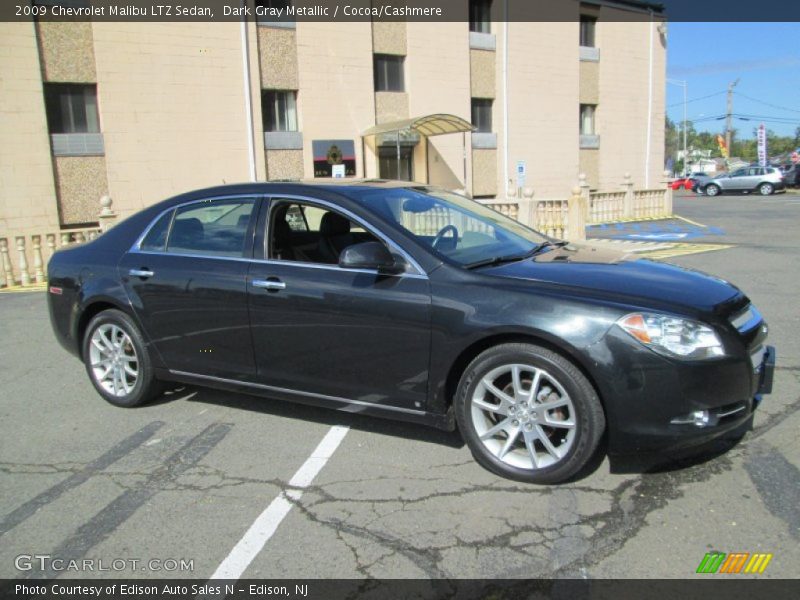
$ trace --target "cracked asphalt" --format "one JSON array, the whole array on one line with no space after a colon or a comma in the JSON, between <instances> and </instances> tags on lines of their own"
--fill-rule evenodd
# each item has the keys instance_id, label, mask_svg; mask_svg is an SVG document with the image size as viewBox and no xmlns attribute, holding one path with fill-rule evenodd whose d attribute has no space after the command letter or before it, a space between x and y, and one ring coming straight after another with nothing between
<instances>
[{"instance_id":1,"label":"cracked asphalt","mask_svg":"<svg viewBox=\"0 0 800 600\"><path fill-rule=\"evenodd\" d=\"M764 577L794 578L800 561L800 413L800 284L798 280L800 195L769 197L676 198L676 213L725 231L712 241L736 245L731 249L670 259L678 264L715 273L743 287L768 320L778 355L775 389L758 410L753 429L740 440L723 441L692 457L641 457L598 462L593 472L575 483L547 488L499 479L475 464L459 436L415 426L199 388L176 390L153 405L129 410L110 407L94 392L81 365L59 347L52 336L43 293L0 295L0 563L1 578L76 577L209 577L266 506L288 487L288 482L333 424L350 426L350 432L242 576L246 578L524 578L692 577L706 551L774 553ZM34 553L69 559L192 560L193 571L124 570L98 573L16 569L15 557Z\"/></svg>"}]
</instances>

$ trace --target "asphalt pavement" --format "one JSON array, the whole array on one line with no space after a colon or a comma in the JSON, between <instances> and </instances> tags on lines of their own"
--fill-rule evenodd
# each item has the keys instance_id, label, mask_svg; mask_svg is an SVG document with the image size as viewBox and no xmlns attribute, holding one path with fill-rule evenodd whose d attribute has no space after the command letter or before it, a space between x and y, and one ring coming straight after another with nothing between
<instances>
[{"instance_id":1,"label":"asphalt pavement","mask_svg":"<svg viewBox=\"0 0 800 600\"><path fill-rule=\"evenodd\" d=\"M692 577L707 551L773 553L762 578L794 578L800 561L800 413L800 283L798 279L800 196L787 194L770 197L677 197L675 213L721 232L708 238L732 248L665 260L717 274L742 287L768 320L779 358L774 390L755 415L755 427L740 442L714 445L698 457L657 462L649 457L611 462L605 457L586 478L561 486L534 486L503 480L477 466L458 434L201 388L178 389L154 404L133 410L110 407L94 392L80 363L58 346L51 333L43 292L0 295L0 577L212 577L224 564L240 577L354 578L579 577ZM91 562L77 570L59 570L40 555Z\"/></svg>"}]
</instances>

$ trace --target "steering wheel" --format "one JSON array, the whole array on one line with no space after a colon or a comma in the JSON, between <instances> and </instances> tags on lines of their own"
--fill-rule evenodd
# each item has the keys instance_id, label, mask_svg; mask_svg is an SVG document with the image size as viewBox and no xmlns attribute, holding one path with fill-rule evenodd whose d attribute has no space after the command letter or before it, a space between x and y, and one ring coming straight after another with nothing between
<instances>
[{"instance_id":1,"label":"steering wheel","mask_svg":"<svg viewBox=\"0 0 800 600\"><path fill-rule=\"evenodd\" d=\"M432 243L432 248L438 249L438 246L444 238L444 237L448 232L452 231L453 235L453 239L457 241L459 233L457 228L453 224L448 224L441 229L436 235Z\"/></svg>"}]
</instances>

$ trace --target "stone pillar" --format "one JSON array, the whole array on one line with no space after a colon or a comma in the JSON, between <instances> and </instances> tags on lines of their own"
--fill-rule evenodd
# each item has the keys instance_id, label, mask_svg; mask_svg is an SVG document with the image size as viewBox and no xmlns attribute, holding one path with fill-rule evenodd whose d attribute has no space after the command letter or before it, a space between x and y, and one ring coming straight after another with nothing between
<instances>
[{"instance_id":1,"label":"stone pillar","mask_svg":"<svg viewBox=\"0 0 800 600\"><path fill-rule=\"evenodd\" d=\"M582 195L585 201L584 205L585 207L585 211L584 218L587 223L589 220L589 215L591 208L591 194L590 185L587 180L587 177L585 173L579 173L579 187Z\"/></svg>"},{"instance_id":2,"label":"stone pillar","mask_svg":"<svg viewBox=\"0 0 800 600\"><path fill-rule=\"evenodd\" d=\"M103 195L100 200L101 210L99 214L99 218L100 228L103 233L112 227L117 216L111 208L112 200L109 195Z\"/></svg>"},{"instance_id":3,"label":"stone pillar","mask_svg":"<svg viewBox=\"0 0 800 600\"><path fill-rule=\"evenodd\" d=\"M623 204L623 218L633 218L635 210L634 203L633 182L630 173L625 172L624 179L622 186L625 193Z\"/></svg>"},{"instance_id":4,"label":"stone pillar","mask_svg":"<svg viewBox=\"0 0 800 600\"><path fill-rule=\"evenodd\" d=\"M25 245L25 236L16 236L16 243L19 259L20 284L24 286L28 285L32 282L28 270L28 266Z\"/></svg>"},{"instance_id":5,"label":"stone pillar","mask_svg":"<svg viewBox=\"0 0 800 600\"><path fill-rule=\"evenodd\" d=\"M663 214L670 216L673 214L673 191L672 187L673 181L670 171L666 170L664 172L664 180L662 183L665 187L665 193L663 207Z\"/></svg>"},{"instance_id":6,"label":"stone pillar","mask_svg":"<svg viewBox=\"0 0 800 600\"><path fill-rule=\"evenodd\" d=\"M519 201L518 220L525 225L532 228L535 228L534 217L534 212L535 202L533 201L534 191L532 188L527 187L523 189L522 196Z\"/></svg>"},{"instance_id":7,"label":"stone pillar","mask_svg":"<svg viewBox=\"0 0 800 600\"><path fill-rule=\"evenodd\" d=\"M585 214L586 210L585 205L586 201L584 197L580 186L576 186L572 191L572 195L568 201L568 228L565 238L571 241L582 241L586 240L586 234L585 230L586 226Z\"/></svg>"}]
</instances>

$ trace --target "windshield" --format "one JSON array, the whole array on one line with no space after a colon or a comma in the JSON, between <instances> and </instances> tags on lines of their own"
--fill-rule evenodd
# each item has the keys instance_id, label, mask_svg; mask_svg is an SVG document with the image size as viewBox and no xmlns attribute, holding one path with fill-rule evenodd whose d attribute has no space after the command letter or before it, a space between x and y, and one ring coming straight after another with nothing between
<instances>
[{"instance_id":1,"label":"windshield","mask_svg":"<svg viewBox=\"0 0 800 600\"><path fill-rule=\"evenodd\" d=\"M535 251L547 238L516 221L467 198L450 192L426 188L398 188L380 189L368 188L354 193L355 198L373 211L396 223L411 234L419 241L446 258L463 266L470 266L486 262L517 257L521 258Z\"/></svg>"}]
</instances>

